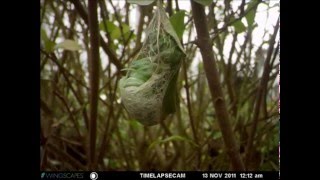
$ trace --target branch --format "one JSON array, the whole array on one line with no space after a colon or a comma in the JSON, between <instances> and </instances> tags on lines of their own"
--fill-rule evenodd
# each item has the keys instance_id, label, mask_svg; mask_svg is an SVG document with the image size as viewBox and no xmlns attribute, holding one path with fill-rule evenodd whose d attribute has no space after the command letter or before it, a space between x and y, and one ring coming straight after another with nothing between
<instances>
[{"instance_id":1,"label":"branch","mask_svg":"<svg viewBox=\"0 0 320 180\"><path fill-rule=\"evenodd\" d=\"M61 161L69 162L68 163L78 170L86 170L86 168L77 160L65 152L60 149L62 148L59 148L52 144L48 143L47 146L50 151L54 154L60 157L61 159Z\"/></svg>"},{"instance_id":2,"label":"branch","mask_svg":"<svg viewBox=\"0 0 320 180\"><path fill-rule=\"evenodd\" d=\"M255 105L254 113L253 118L253 125L250 133L248 139L248 143L246 147L246 158L245 162L246 166L247 167L251 159L253 143L255 134L256 132L258 121L260 110L260 106L262 101L262 97L264 89L266 88L269 80L270 64L272 54L274 47L275 39L278 32L280 23L279 22L279 18L275 27L273 35L270 40L270 44L265 63L262 77L257 94L257 99Z\"/></svg>"},{"instance_id":3,"label":"branch","mask_svg":"<svg viewBox=\"0 0 320 180\"><path fill-rule=\"evenodd\" d=\"M233 37L233 39L231 49L229 54L228 63L226 71L226 80L227 90L229 94L230 99L230 103L233 104L232 107L232 114L235 118L237 114L237 99L235 91L233 86L232 85L232 55L234 54L235 46L235 42L237 41L237 37L238 33L235 33Z\"/></svg>"},{"instance_id":4,"label":"branch","mask_svg":"<svg viewBox=\"0 0 320 180\"><path fill-rule=\"evenodd\" d=\"M100 45L105 52L108 56L111 63L113 63L120 72L124 73L124 72L120 70L124 68L123 67L121 63L117 57L116 56L115 52L112 51L108 45L103 39L98 30L97 35L99 35L100 43ZM83 6L81 4L79 0L68 0L74 4L75 8L78 12L80 16L84 21L87 25L88 23L88 15L85 10Z\"/></svg>"},{"instance_id":5,"label":"branch","mask_svg":"<svg viewBox=\"0 0 320 180\"><path fill-rule=\"evenodd\" d=\"M96 163L95 160L96 137L97 115L98 100L99 80L99 68L100 64L99 49L99 29L98 25L97 6L97 0L88 0L89 24L90 40L90 45L91 45L89 53L88 66L90 86L90 98L89 96L90 104L90 112L89 135L89 169L94 169Z\"/></svg>"},{"instance_id":6,"label":"branch","mask_svg":"<svg viewBox=\"0 0 320 180\"><path fill-rule=\"evenodd\" d=\"M240 20L244 17L250 12L256 8L257 8L257 7L259 4L260 3L263 1L259 0L257 3L246 11L241 14L238 18L234 19L234 20L227 23L221 28L216 31L218 32L213 32L210 34L215 34L213 38L212 37L212 41L216 38L218 37L219 33L223 32L225 30L230 26L239 21L242 21Z\"/></svg>"},{"instance_id":7,"label":"branch","mask_svg":"<svg viewBox=\"0 0 320 180\"><path fill-rule=\"evenodd\" d=\"M138 24L137 30L136 39L135 43L136 47L134 50L135 51L136 49L140 49L141 48L138 48L142 46L141 41L142 34L144 22L144 18L146 13L145 12L145 11L142 6L139 6L139 10L140 12Z\"/></svg>"},{"instance_id":8,"label":"branch","mask_svg":"<svg viewBox=\"0 0 320 180\"><path fill-rule=\"evenodd\" d=\"M112 91L112 88L111 83L108 83L108 89L110 92L110 104L108 116L106 122L105 129L103 134L101 143L100 147L100 151L98 157L98 163L103 161L103 157L106 150L107 149L110 138L109 137L111 136L111 132L110 127L111 119L114 118L114 102L116 99L116 88ZM113 87L117 87L118 83L118 79L117 78L115 84Z\"/></svg>"},{"instance_id":9,"label":"branch","mask_svg":"<svg viewBox=\"0 0 320 180\"><path fill-rule=\"evenodd\" d=\"M195 125L195 122L191 105L190 94L189 90L190 86L188 80L187 71L186 58L184 58L182 64L183 62L183 71L185 80L185 84L184 87L186 92L187 106L190 123L192 132L193 133L194 141L198 144L199 142L197 134L197 129ZM201 153L200 149L201 148L197 149L197 168L201 167L200 166L201 158Z\"/></svg>"},{"instance_id":10,"label":"branch","mask_svg":"<svg viewBox=\"0 0 320 180\"><path fill-rule=\"evenodd\" d=\"M172 5L172 1L171 0L167 0L167 3L166 12L168 12L170 18L173 14Z\"/></svg>"},{"instance_id":11,"label":"branch","mask_svg":"<svg viewBox=\"0 0 320 180\"><path fill-rule=\"evenodd\" d=\"M180 11L179 7L178 0L175 0L176 7L176 11Z\"/></svg>"},{"instance_id":12,"label":"branch","mask_svg":"<svg viewBox=\"0 0 320 180\"><path fill-rule=\"evenodd\" d=\"M68 86L71 90L71 91L82 108L82 106L84 106L85 102L83 102L83 98L80 97L80 94L78 94L72 85L72 84L67 75L74 77L74 76L69 73L59 62L56 56L53 52L49 54L43 50L41 49L40 48L40 52L44 54L45 55L55 63L58 67L64 78L65 79ZM83 108L82 113L84 118L84 122L87 128L88 120L87 111L85 107Z\"/></svg>"},{"instance_id":13,"label":"branch","mask_svg":"<svg viewBox=\"0 0 320 180\"><path fill-rule=\"evenodd\" d=\"M53 92L61 101L66 108L69 114L70 118L72 121L75 127L75 128L78 136L81 140L82 136L80 132L80 129L78 121L74 118L73 114L66 100L58 91L59 90L57 90Z\"/></svg>"},{"instance_id":14,"label":"branch","mask_svg":"<svg viewBox=\"0 0 320 180\"><path fill-rule=\"evenodd\" d=\"M185 61L187 60L183 59L183 71L185 79L185 83L184 87L186 92L187 106L189 117L190 122L192 131L194 138L194 140L197 144L198 142L197 134L196 130L194 122L195 123L193 116L192 108L191 105L190 94L189 90L190 86L188 81L187 70L187 66Z\"/></svg>"},{"instance_id":15,"label":"branch","mask_svg":"<svg viewBox=\"0 0 320 180\"><path fill-rule=\"evenodd\" d=\"M220 77L218 73L217 66L214 58L213 51L211 46L207 23L204 8L202 5L198 4L193 1L191 1L192 10L197 34L199 43L199 46L203 60L204 68L209 86L210 91L217 116L217 118L222 134L225 144L227 152L231 160L232 165L234 170L244 170L244 166L240 156L239 149L236 142L232 129L230 122L229 117L222 90L220 81Z\"/></svg>"}]
</instances>

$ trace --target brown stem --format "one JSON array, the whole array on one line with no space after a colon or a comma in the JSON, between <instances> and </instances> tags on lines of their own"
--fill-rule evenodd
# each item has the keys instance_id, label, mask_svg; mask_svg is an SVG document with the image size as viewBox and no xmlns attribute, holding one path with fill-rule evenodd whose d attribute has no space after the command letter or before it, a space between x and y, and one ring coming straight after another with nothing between
<instances>
[{"instance_id":1,"label":"brown stem","mask_svg":"<svg viewBox=\"0 0 320 180\"><path fill-rule=\"evenodd\" d=\"M212 49L206 19L204 8L203 6L193 1L191 1L192 10L199 44L200 51L203 59L204 68L209 86L210 91L217 116L217 118L222 134L225 144L227 152L231 160L232 165L234 170L244 170L244 166L240 156L239 149L236 142L232 129L223 94L219 78L220 78L217 68Z\"/></svg>"},{"instance_id":2,"label":"brown stem","mask_svg":"<svg viewBox=\"0 0 320 180\"><path fill-rule=\"evenodd\" d=\"M71 165L75 167L78 170L86 170L86 169L79 161L75 159L71 156L54 145L49 143L47 143L47 147L51 152L60 157L63 161L67 162L69 161Z\"/></svg>"},{"instance_id":3,"label":"brown stem","mask_svg":"<svg viewBox=\"0 0 320 180\"><path fill-rule=\"evenodd\" d=\"M187 105L188 113L191 127L194 139L194 142L199 143L198 137L197 136L197 132L195 122L191 105L190 95L189 88L190 86L188 82L187 70L186 59L183 59L183 69L185 80L185 89L186 93ZM201 153L202 152L198 151L197 156L197 165L199 169L201 157Z\"/></svg>"},{"instance_id":4,"label":"brown stem","mask_svg":"<svg viewBox=\"0 0 320 180\"><path fill-rule=\"evenodd\" d=\"M116 112L118 113L114 116L112 112L111 118L114 119L114 123L113 121L112 123L113 124L107 125L111 127L110 128L107 132L105 129L103 136L102 145L101 143L100 153L98 157L98 162L99 162L103 164L103 158L107 150L109 150L110 146L110 143L109 143L112 137L113 132L114 132L117 127L117 125L118 121L123 109L121 108ZM111 120L110 122L111 123Z\"/></svg>"},{"instance_id":5,"label":"brown stem","mask_svg":"<svg viewBox=\"0 0 320 180\"><path fill-rule=\"evenodd\" d=\"M111 136L111 131L110 127L111 119L114 118L114 103L116 95L116 89L114 89L113 93L110 93L110 103L109 111L105 126L105 129L102 138L101 146L100 147L100 151L98 157L98 162L102 162L104 154L106 150L109 140L109 136ZM108 86L110 92L112 91L112 88L110 82ZM114 87L117 87L118 79L117 79L115 83Z\"/></svg>"},{"instance_id":6,"label":"brown stem","mask_svg":"<svg viewBox=\"0 0 320 180\"><path fill-rule=\"evenodd\" d=\"M89 99L90 103L90 112L89 135L89 169L94 169L96 163L95 159L96 139L97 117L98 100L99 80L99 68L100 64L99 49L99 32L97 12L97 0L88 0L88 18L90 37L90 43L91 47L89 52L88 67L90 86L90 95Z\"/></svg>"},{"instance_id":7,"label":"brown stem","mask_svg":"<svg viewBox=\"0 0 320 180\"><path fill-rule=\"evenodd\" d=\"M270 40L270 44L265 62L264 67L262 78L260 82L259 88L257 93L257 97L252 121L253 123L251 131L248 138L248 143L246 147L246 156L245 163L247 168L248 165L251 159L252 152L253 148L253 143L256 131L259 118L260 108L260 104L261 106L263 92L268 83L269 79L270 65L271 58L274 47L275 39L278 32L280 23L279 22L279 18L275 27L273 35Z\"/></svg>"},{"instance_id":8,"label":"brown stem","mask_svg":"<svg viewBox=\"0 0 320 180\"><path fill-rule=\"evenodd\" d=\"M166 10L168 13L170 17L171 17L173 13L172 6L172 0L167 0L167 5Z\"/></svg>"},{"instance_id":9,"label":"brown stem","mask_svg":"<svg viewBox=\"0 0 320 180\"><path fill-rule=\"evenodd\" d=\"M59 90L57 90L53 92L62 102L66 108L69 114L70 118L72 121L75 127L77 134L80 139L82 138L80 131L79 123L78 122L75 118L66 100L58 91Z\"/></svg>"},{"instance_id":10,"label":"brown stem","mask_svg":"<svg viewBox=\"0 0 320 180\"><path fill-rule=\"evenodd\" d=\"M175 0L176 7L176 11L180 11L179 4L178 5L178 0Z\"/></svg>"},{"instance_id":11,"label":"brown stem","mask_svg":"<svg viewBox=\"0 0 320 180\"><path fill-rule=\"evenodd\" d=\"M115 53L103 39L98 30L98 34L100 39L100 44L102 48L108 56L111 63L113 63L117 68L120 72L124 72L120 70L123 68L123 67L121 63L118 58L117 58ZM68 0L74 4L75 8L79 14L82 19L83 19L86 24L88 24L88 15L86 11L79 0Z\"/></svg>"},{"instance_id":12,"label":"brown stem","mask_svg":"<svg viewBox=\"0 0 320 180\"><path fill-rule=\"evenodd\" d=\"M125 7L126 12L125 17L125 23L128 24L129 24L129 17L130 5L126 0Z\"/></svg>"},{"instance_id":13,"label":"brown stem","mask_svg":"<svg viewBox=\"0 0 320 180\"><path fill-rule=\"evenodd\" d=\"M84 106L86 104L83 102L83 98L80 97L80 94L78 94L72 85L72 84L67 75L71 76L72 78L72 75L61 65L56 56L54 53L51 53L49 54L44 51L40 49L40 51L53 61L58 67L67 83L69 88L71 89L71 91L74 95L76 99L80 105L80 106ZM83 114L86 126L87 126L88 119L87 114L86 108L83 108Z\"/></svg>"},{"instance_id":14,"label":"brown stem","mask_svg":"<svg viewBox=\"0 0 320 180\"><path fill-rule=\"evenodd\" d=\"M143 7L140 6L139 9L140 12L138 25L137 30L136 39L135 43L136 47L135 49L141 49L137 47L140 47L142 45L141 42L141 40L143 28L144 23L145 11L143 8Z\"/></svg>"},{"instance_id":15,"label":"brown stem","mask_svg":"<svg viewBox=\"0 0 320 180\"><path fill-rule=\"evenodd\" d=\"M212 41L216 38L218 37L219 33L223 32L223 31L227 30L228 27L239 21L241 21L242 18L246 16L249 12L253 11L259 4L260 3L263 1L259 0L258 0L256 4L244 12L241 12L241 15L237 18L232 21L231 21L227 23L221 28L216 31L215 31L210 34L215 34L213 38L212 37Z\"/></svg>"},{"instance_id":16,"label":"brown stem","mask_svg":"<svg viewBox=\"0 0 320 180\"><path fill-rule=\"evenodd\" d=\"M237 113L237 100L235 91L233 86L232 85L232 56L234 52L235 48L235 43L237 39L237 33L235 33L233 37L233 40L231 49L229 54L228 63L226 71L226 78L227 90L229 94L230 98L230 102L232 105L232 113L233 117L236 117Z\"/></svg>"},{"instance_id":17,"label":"brown stem","mask_svg":"<svg viewBox=\"0 0 320 180\"><path fill-rule=\"evenodd\" d=\"M110 1L110 3L114 11L114 13L115 17L119 24L119 27L122 40L124 44L125 44L125 38L124 36L123 27L120 16L119 15L117 12L118 11L115 6L114 6L112 1ZM125 52L126 48L126 45L125 45L124 46L122 52Z\"/></svg>"},{"instance_id":18,"label":"brown stem","mask_svg":"<svg viewBox=\"0 0 320 180\"><path fill-rule=\"evenodd\" d=\"M191 104L189 88L190 86L188 82L187 70L187 66L185 60L184 58L183 63L183 71L185 79L185 87L184 85L186 93L187 105L189 117L190 122L195 142L198 142L197 134L195 124L194 124L195 122L193 116L193 114Z\"/></svg>"}]
</instances>

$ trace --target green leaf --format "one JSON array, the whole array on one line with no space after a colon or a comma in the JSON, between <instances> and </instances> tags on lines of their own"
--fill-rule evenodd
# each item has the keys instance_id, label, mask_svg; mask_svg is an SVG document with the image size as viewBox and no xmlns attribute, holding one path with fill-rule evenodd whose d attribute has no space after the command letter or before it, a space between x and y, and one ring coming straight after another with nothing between
<instances>
[{"instance_id":1,"label":"green leaf","mask_svg":"<svg viewBox=\"0 0 320 180\"><path fill-rule=\"evenodd\" d=\"M54 48L56 44L55 42L49 40L45 42L45 51L48 52L53 52Z\"/></svg>"},{"instance_id":2,"label":"green leaf","mask_svg":"<svg viewBox=\"0 0 320 180\"><path fill-rule=\"evenodd\" d=\"M185 11L179 11L170 17L170 21L179 39L181 39L183 35L183 33L185 29L184 23Z\"/></svg>"},{"instance_id":3,"label":"green leaf","mask_svg":"<svg viewBox=\"0 0 320 180\"><path fill-rule=\"evenodd\" d=\"M46 52L52 52L54 48L55 44L55 42L51 41L48 37L44 29L41 29L41 40L43 41L44 49Z\"/></svg>"},{"instance_id":4,"label":"green leaf","mask_svg":"<svg viewBox=\"0 0 320 180\"><path fill-rule=\"evenodd\" d=\"M100 22L99 26L100 30L101 30L110 34L110 36L113 40L118 39L122 40L120 27L116 26L113 22L107 20L104 22ZM130 32L130 28L129 25L128 25L124 23L120 24L122 25L122 30L125 37L128 32ZM105 25L107 26L107 30L105 29ZM128 38L128 35L127 36Z\"/></svg>"},{"instance_id":5,"label":"green leaf","mask_svg":"<svg viewBox=\"0 0 320 180\"><path fill-rule=\"evenodd\" d=\"M178 93L177 88L177 83L178 73L176 73L170 82L166 91L163 101L163 111L166 115L169 114L173 113L177 110L176 109L178 103L177 94Z\"/></svg>"},{"instance_id":6,"label":"green leaf","mask_svg":"<svg viewBox=\"0 0 320 180\"><path fill-rule=\"evenodd\" d=\"M213 1L211 0L193 0L196 2L204 6L206 6L210 5Z\"/></svg>"},{"instance_id":7,"label":"green leaf","mask_svg":"<svg viewBox=\"0 0 320 180\"><path fill-rule=\"evenodd\" d=\"M47 35L45 30L41 28L41 40L45 41L44 42L49 40L48 36Z\"/></svg>"},{"instance_id":8,"label":"green leaf","mask_svg":"<svg viewBox=\"0 0 320 180\"><path fill-rule=\"evenodd\" d=\"M125 42L128 41L129 38L131 33L129 25L128 25L124 23L120 24L122 25L122 29ZM122 38L119 39L122 41ZM130 37L132 38L133 36ZM131 34L133 35L135 34Z\"/></svg>"},{"instance_id":9,"label":"green leaf","mask_svg":"<svg viewBox=\"0 0 320 180\"><path fill-rule=\"evenodd\" d=\"M82 48L76 41L67 39L62 42L56 45L56 48L61 48L67 50L74 51L81 50Z\"/></svg>"},{"instance_id":10,"label":"green leaf","mask_svg":"<svg viewBox=\"0 0 320 180\"><path fill-rule=\"evenodd\" d=\"M126 42L130 39L128 38L132 39L136 38L136 36L133 32L129 31L124 34L124 38Z\"/></svg>"},{"instance_id":11,"label":"green leaf","mask_svg":"<svg viewBox=\"0 0 320 180\"><path fill-rule=\"evenodd\" d=\"M183 53L185 53L185 52L181 44L176 32L175 31L175 30L172 25L169 19L166 14L166 13L162 7L161 7L159 8L158 8L160 15L160 21L163 26L164 30L171 35Z\"/></svg>"},{"instance_id":12,"label":"green leaf","mask_svg":"<svg viewBox=\"0 0 320 180\"><path fill-rule=\"evenodd\" d=\"M138 129L143 127L142 126L137 120L129 120L129 125L133 127L134 129Z\"/></svg>"},{"instance_id":13,"label":"green leaf","mask_svg":"<svg viewBox=\"0 0 320 180\"><path fill-rule=\"evenodd\" d=\"M213 134L213 139L217 139L222 137L222 135L221 131L217 132Z\"/></svg>"},{"instance_id":14,"label":"green leaf","mask_svg":"<svg viewBox=\"0 0 320 180\"><path fill-rule=\"evenodd\" d=\"M128 3L133 4L137 4L143 6L144 6L152 4L155 0L127 0Z\"/></svg>"},{"instance_id":15,"label":"green leaf","mask_svg":"<svg viewBox=\"0 0 320 180\"><path fill-rule=\"evenodd\" d=\"M130 31L130 29L129 25L128 25L124 23L120 24L122 25L122 29L123 33L124 34Z\"/></svg>"},{"instance_id":16,"label":"green leaf","mask_svg":"<svg viewBox=\"0 0 320 180\"><path fill-rule=\"evenodd\" d=\"M254 22L256 12L257 6L254 8L253 7L259 2L256 0L251 0L249 4L248 3L247 11L250 10L248 14L245 17L247 21L248 25L248 27L252 27L252 26Z\"/></svg>"},{"instance_id":17,"label":"green leaf","mask_svg":"<svg viewBox=\"0 0 320 180\"><path fill-rule=\"evenodd\" d=\"M121 35L120 28L116 26L113 22L106 20L106 23L105 21L107 28L106 26L107 30L106 31L105 26L103 22L101 22L99 26L100 26L100 29L110 34L110 36L113 40L116 39L120 38Z\"/></svg>"},{"instance_id":18,"label":"green leaf","mask_svg":"<svg viewBox=\"0 0 320 180\"><path fill-rule=\"evenodd\" d=\"M239 33L244 32L246 29L245 25L241 22L241 18L240 20L238 20L235 22L233 24L234 27L236 32ZM230 20L232 21L235 19Z\"/></svg>"},{"instance_id":19,"label":"green leaf","mask_svg":"<svg viewBox=\"0 0 320 180\"><path fill-rule=\"evenodd\" d=\"M110 21L106 20L107 21L101 21L99 24L100 31L101 30L105 32L108 32L109 33L117 29L117 26L115 25ZM108 31L106 29L107 27Z\"/></svg>"}]
</instances>

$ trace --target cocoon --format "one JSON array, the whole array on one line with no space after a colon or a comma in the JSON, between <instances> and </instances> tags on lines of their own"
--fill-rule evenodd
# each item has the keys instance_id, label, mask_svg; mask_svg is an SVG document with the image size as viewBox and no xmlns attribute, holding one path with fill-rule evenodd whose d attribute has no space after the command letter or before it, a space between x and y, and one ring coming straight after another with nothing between
<instances>
[{"instance_id":1,"label":"cocoon","mask_svg":"<svg viewBox=\"0 0 320 180\"><path fill-rule=\"evenodd\" d=\"M178 74L182 61L185 56L185 53L179 40L171 24L162 7L159 6L154 16L146 30L146 38L140 51L126 70L127 71L126 76L120 79L119 86L121 98L122 102L130 117L137 120L144 125L154 125L165 119L167 115L175 112L176 94L176 84Z\"/></svg>"}]
</instances>

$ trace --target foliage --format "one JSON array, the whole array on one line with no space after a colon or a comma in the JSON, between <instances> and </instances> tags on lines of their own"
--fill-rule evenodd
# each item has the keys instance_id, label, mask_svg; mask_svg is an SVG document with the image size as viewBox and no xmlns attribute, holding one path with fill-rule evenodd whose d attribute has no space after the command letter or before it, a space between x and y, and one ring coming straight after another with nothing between
<instances>
[{"instance_id":1,"label":"foliage","mask_svg":"<svg viewBox=\"0 0 320 180\"><path fill-rule=\"evenodd\" d=\"M139 1L135 0L113 1L98 1L98 9L100 36L100 77L96 139L96 164L94 168L100 170L230 170L230 160L226 152L209 91L203 64L199 52L192 14L196 12L183 8L182 4L190 5L190 1L163 1L163 5L172 27L177 36L173 41L171 36L162 38L163 43L179 41L181 48L186 54L176 78L175 88L168 90L171 96L176 96L176 102L166 104L175 106L175 113L171 113L159 124L152 126L144 126L130 116L124 107L119 87L121 78L126 77L126 72L120 69L126 69L132 73L140 72L132 75L143 81L149 79L155 67L146 56L141 57L141 51L145 50L143 42L151 38L152 34L145 32L155 12L156 1ZM268 28L257 18L260 12L274 13L273 9L279 9L279 4L272 2L263 2L256 0L235 2L215 0L207 1L196 0L207 9L208 31L213 44L212 48L217 61L223 91L235 136L238 142L240 155L245 157L245 150L252 127L254 110L259 110L257 131L254 136L253 160L248 164L248 168L254 170L279 170L278 163L279 121L278 104L279 47L277 38L275 44L270 40L274 33L274 28ZM88 166L90 113L90 83L88 67L90 36L87 19L87 1L80 0L58 1L41 0L41 49L40 53L41 87L41 139L42 143L41 170L86 170ZM263 73L268 54L271 54L268 73ZM262 88L262 101L258 105L256 100L258 90ZM267 78L267 86L259 87L262 78ZM141 81L131 81L135 86L139 86ZM262 42L256 43L257 37Z\"/></svg>"}]
</instances>

